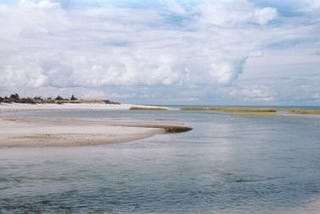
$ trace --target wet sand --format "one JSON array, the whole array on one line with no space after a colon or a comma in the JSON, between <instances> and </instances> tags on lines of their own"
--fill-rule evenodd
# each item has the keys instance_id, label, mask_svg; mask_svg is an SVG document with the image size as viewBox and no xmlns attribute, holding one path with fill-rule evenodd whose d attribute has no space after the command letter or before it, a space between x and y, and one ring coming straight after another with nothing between
<instances>
[{"instance_id":1,"label":"wet sand","mask_svg":"<svg viewBox=\"0 0 320 214\"><path fill-rule=\"evenodd\" d=\"M73 146L94 145L125 142L146 138L158 134L187 131L191 129L183 125L153 122L147 123L143 122L127 121L103 120L99 121L81 120L59 120L37 119L9 119L2 118L0 121L0 147L24 147L59 146Z\"/></svg>"}]
</instances>

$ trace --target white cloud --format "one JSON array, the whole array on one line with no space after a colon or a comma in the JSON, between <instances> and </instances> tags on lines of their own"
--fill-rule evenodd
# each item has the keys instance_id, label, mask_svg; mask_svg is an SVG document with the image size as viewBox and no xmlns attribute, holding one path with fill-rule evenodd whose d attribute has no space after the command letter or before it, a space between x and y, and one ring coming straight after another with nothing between
<instances>
[{"instance_id":1,"label":"white cloud","mask_svg":"<svg viewBox=\"0 0 320 214\"><path fill-rule=\"evenodd\" d=\"M277 18L278 15L277 10L278 9L268 7L264 7L266 8L256 9L254 11L254 18L257 20L255 21L261 25L264 25L269 23L271 21Z\"/></svg>"},{"instance_id":2,"label":"white cloud","mask_svg":"<svg viewBox=\"0 0 320 214\"><path fill-rule=\"evenodd\" d=\"M239 60L234 62L230 61L226 61L214 62L211 64L211 68L213 68L209 71L211 76L215 79L218 83L225 84L229 83L239 75L242 71L245 62L245 58L244 60Z\"/></svg>"},{"instance_id":3,"label":"white cloud","mask_svg":"<svg viewBox=\"0 0 320 214\"><path fill-rule=\"evenodd\" d=\"M290 19L281 17L276 7L260 7L247 0L207 1L196 4L191 10L174 0L168 1L160 8L136 8L109 6L100 8L92 7L88 8L66 9L56 1L50 0L35 1L29 0L23 0L17 5L0 5L0 26L5 26L6 30L0 31L0 81L2 88L13 90L21 90L32 93L36 87L41 91L45 88L68 91L70 87L82 93L84 88L88 88L96 94L100 91L101 95L107 86L120 86L177 87L188 89L193 88L198 85L204 85L217 88L226 86L236 81L245 68L246 61L255 57L263 58L263 51L270 46L295 41L311 40L317 38L316 32L317 26L294 25ZM251 89L254 96L248 98L256 100L267 100L270 96L262 89L254 90L250 88L242 93L248 93ZM275 20L279 20L278 24L270 24ZM315 8L318 1L314 1Z\"/></svg>"},{"instance_id":4,"label":"white cloud","mask_svg":"<svg viewBox=\"0 0 320 214\"><path fill-rule=\"evenodd\" d=\"M15 66L14 65L10 66L6 66L3 70L2 74L0 77L0 84L3 86L7 86L7 88L12 89L14 90L18 88L18 89L23 90L23 88L39 88L37 87L45 86L48 80L46 76L43 74L41 68L37 66L39 65L29 64L25 64L24 68Z\"/></svg>"},{"instance_id":5,"label":"white cloud","mask_svg":"<svg viewBox=\"0 0 320 214\"><path fill-rule=\"evenodd\" d=\"M60 6L60 4L56 2L54 2L50 0L41 0L37 2L30 0L20 0L19 5L21 7L33 9L35 8L42 9L46 9L59 8Z\"/></svg>"},{"instance_id":6,"label":"white cloud","mask_svg":"<svg viewBox=\"0 0 320 214\"><path fill-rule=\"evenodd\" d=\"M276 99L277 93L273 91L269 88L264 86L250 86L250 87L234 89L231 89L229 92L230 95L236 99L239 99L245 101L251 101L266 102L270 102Z\"/></svg>"},{"instance_id":7,"label":"white cloud","mask_svg":"<svg viewBox=\"0 0 320 214\"><path fill-rule=\"evenodd\" d=\"M246 0L237 1L233 0L227 1L218 1L210 2L206 4L202 5L201 11L202 15L202 22L206 24L211 24L219 26L226 26L239 25L251 23L256 23L260 25L266 25L271 21L277 18L278 14L276 8L269 7L257 8L248 1Z\"/></svg>"},{"instance_id":8,"label":"white cloud","mask_svg":"<svg viewBox=\"0 0 320 214\"><path fill-rule=\"evenodd\" d=\"M320 1L318 0L307 0L309 1L304 1L300 2L301 4L302 9L312 11L316 11L320 9Z\"/></svg>"},{"instance_id":9,"label":"white cloud","mask_svg":"<svg viewBox=\"0 0 320 214\"><path fill-rule=\"evenodd\" d=\"M175 14L182 15L186 15L187 13L187 11L182 7L183 6L179 4L174 0L170 0L167 2L168 4L169 11Z\"/></svg>"}]
</instances>

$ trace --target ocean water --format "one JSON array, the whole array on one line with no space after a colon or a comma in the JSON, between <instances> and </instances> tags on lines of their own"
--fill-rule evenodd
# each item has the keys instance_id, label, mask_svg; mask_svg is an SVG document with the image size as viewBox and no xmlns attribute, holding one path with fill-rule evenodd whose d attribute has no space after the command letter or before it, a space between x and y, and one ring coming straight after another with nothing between
<instances>
[{"instance_id":1,"label":"ocean water","mask_svg":"<svg viewBox=\"0 0 320 214\"><path fill-rule=\"evenodd\" d=\"M192 131L186 133L159 135L149 138L128 143L94 146L59 148L0 148L0 213L245 213L289 213L304 206L309 202L320 199L320 117L311 117L284 115L275 117L238 116L229 114L205 112L167 111L119 111L57 111L21 112L11 116L58 118L106 119L165 120L184 123L193 127ZM308 210L317 214L317 208Z\"/></svg>"}]
</instances>

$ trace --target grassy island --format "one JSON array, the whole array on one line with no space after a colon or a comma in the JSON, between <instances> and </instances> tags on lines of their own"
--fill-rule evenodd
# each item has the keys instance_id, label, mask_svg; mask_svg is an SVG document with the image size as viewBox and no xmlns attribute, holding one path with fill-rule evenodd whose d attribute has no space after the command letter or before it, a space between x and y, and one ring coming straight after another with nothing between
<instances>
[{"instance_id":1,"label":"grassy island","mask_svg":"<svg viewBox=\"0 0 320 214\"><path fill-rule=\"evenodd\" d=\"M134 107L130 107L129 110L153 110L158 111L161 110L159 111L168 110L167 108L157 107L140 107L132 106Z\"/></svg>"},{"instance_id":2,"label":"grassy island","mask_svg":"<svg viewBox=\"0 0 320 214\"><path fill-rule=\"evenodd\" d=\"M198 107L188 106L190 107L185 107L181 108L181 110L194 111L213 111L230 113L242 115L261 116L275 116L277 112L277 110L275 109L261 108L257 108L237 107Z\"/></svg>"},{"instance_id":3,"label":"grassy island","mask_svg":"<svg viewBox=\"0 0 320 214\"><path fill-rule=\"evenodd\" d=\"M298 109L290 109L288 110L290 113L299 114L318 114L316 115L320 114L320 110L314 110Z\"/></svg>"}]
</instances>

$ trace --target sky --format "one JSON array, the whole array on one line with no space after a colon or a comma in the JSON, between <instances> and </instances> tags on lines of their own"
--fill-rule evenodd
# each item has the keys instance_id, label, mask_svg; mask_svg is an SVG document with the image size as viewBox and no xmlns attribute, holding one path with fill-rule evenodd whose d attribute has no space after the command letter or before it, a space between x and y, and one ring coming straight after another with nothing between
<instances>
[{"instance_id":1,"label":"sky","mask_svg":"<svg viewBox=\"0 0 320 214\"><path fill-rule=\"evenodd\" d=\"M265 105L320 105L320 0L148 0L0 0L0 97L16 92L23 96L68 96L105 98L125 103L156 104Z\"/></svg>"}]
</instances>

